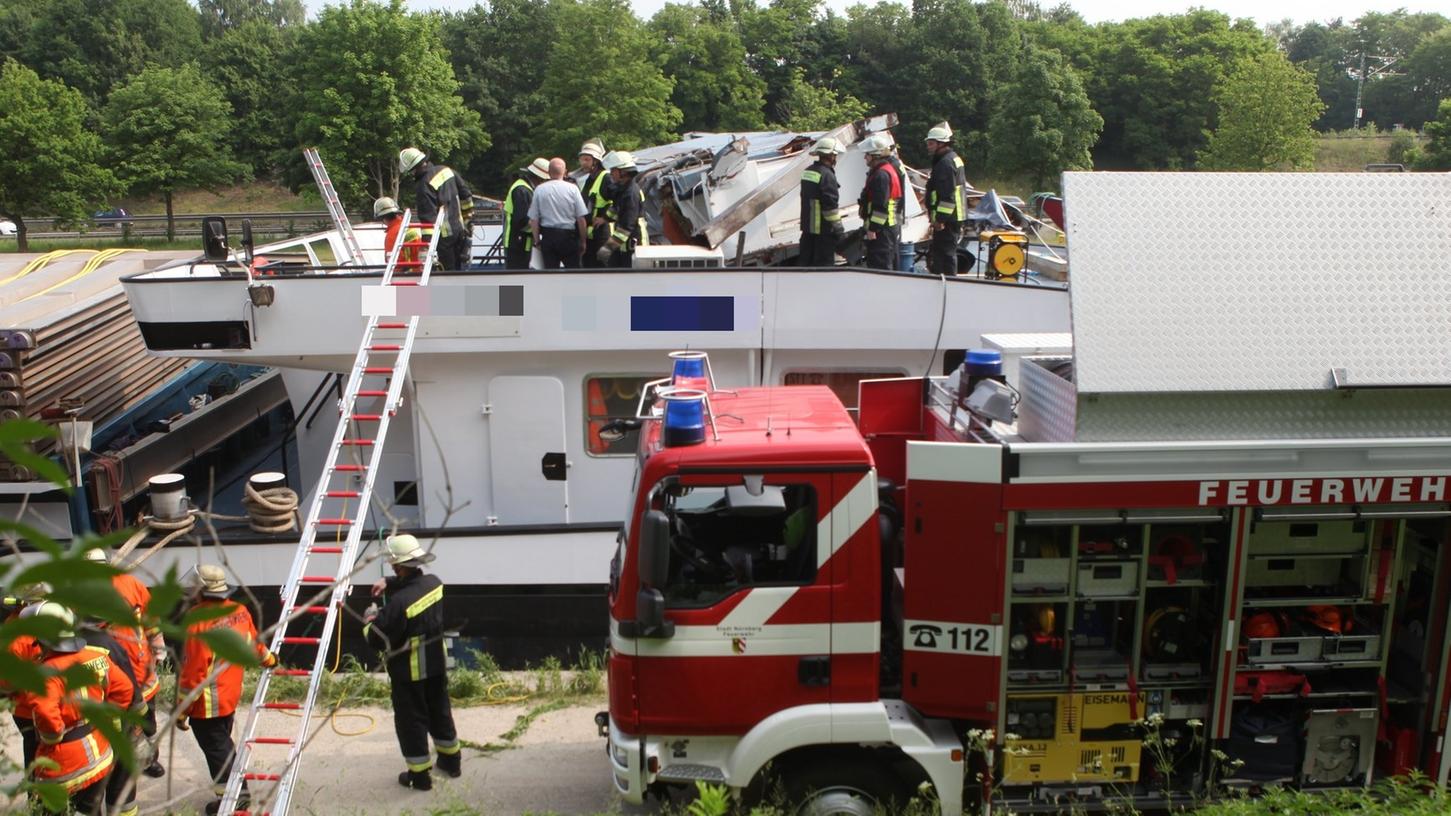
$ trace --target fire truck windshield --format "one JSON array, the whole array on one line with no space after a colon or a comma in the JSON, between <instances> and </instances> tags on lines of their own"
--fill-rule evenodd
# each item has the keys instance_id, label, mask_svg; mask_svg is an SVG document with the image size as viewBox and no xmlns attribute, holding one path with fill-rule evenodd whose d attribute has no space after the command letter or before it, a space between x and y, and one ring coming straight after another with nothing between
<instances>
[{"instance_id":1,"label":"fire truck windshield","mask_svg":"<svg viewBox=\"0 0 1451 816\"><path fill-rule=\"evenodd\" d=\"M664 509L670 520L669 582L664 591L667 607L694 608L709 606L746 587L811 584L816 574L816 495L810 484L767 485L755 494L739 483L727 486L671 486L664 494Z\"/></svg>"}]
</instances>

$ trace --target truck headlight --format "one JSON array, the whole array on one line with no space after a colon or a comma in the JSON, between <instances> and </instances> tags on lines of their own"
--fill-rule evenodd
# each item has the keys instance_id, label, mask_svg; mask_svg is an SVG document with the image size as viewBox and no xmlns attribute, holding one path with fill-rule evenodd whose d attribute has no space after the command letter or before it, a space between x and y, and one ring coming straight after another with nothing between
<instances>
[{"instance_id":1,"label":"truck headlight","mask_svg":"<svg viewBox=\"0 0 1451 816\"><path fill-rule=\"evenodd\" d=\"M617 766L624 767L628 767L628 753L627 749L619 745L611 745L611 753L612 757Z\"/></svg>"}]
</instances>

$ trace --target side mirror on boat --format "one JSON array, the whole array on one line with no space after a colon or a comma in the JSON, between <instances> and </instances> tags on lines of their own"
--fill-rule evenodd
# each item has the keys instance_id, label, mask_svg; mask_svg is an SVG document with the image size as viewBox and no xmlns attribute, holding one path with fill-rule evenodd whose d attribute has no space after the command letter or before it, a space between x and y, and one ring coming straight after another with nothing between
<instances>
[{"instance_id":1,"label":"side mirror on boat","mask_svg":"<svg viewBox=\"0 0 1451 816\"><path fill-rule=\"evenodd\" d=\"M217 216L209 216L202 219L202 226L204 257L209 261L225 262L229 257L229 250L227 244L227 230L225 218Z\"/></svg>"},{"instance_id":2,"label":"side mirror on boat","mask_svg":"<svg viewBox=\"0 0 1451 816\"><path fill-rule=\"evenodd\" d=\"M242 232L241 245L245 254L246 263L250 266L254 256L254 250L255 246L254 237L252 226L250 219L244 219L242 226Z\"/></svg>"}]
</instances>

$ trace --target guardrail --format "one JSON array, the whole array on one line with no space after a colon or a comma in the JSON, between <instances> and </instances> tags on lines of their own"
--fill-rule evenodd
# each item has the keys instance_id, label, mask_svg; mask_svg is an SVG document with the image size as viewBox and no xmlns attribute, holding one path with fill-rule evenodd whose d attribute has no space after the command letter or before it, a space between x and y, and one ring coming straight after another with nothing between
<instances>
[{"instance_id":1,"label":"guardrail","mask_svg":"<svg viewBox=\"0 0 1451 816\"><path fill-rule=\"evenodd\" d=\"M219 216L228 219L230 229L239 231L242 221L250 219L254 236L262 237L291 237L330 230L333 226L330 214L325 210L286 212L229 212L176 214L174 234L179 238L200 238L202 234L201 223L202 218ZM167 217L163 215L140 215L90 220L83 229L69 231L55 230L55 217L26 218L28 240L91 238L119 238L126 241L135 238L165 238ZM484 205L476 210L474 223L498 223L501 216ZM350 213L349 218L355 225L372 219L358 213ZM12 235L0 237L0 240L13 239ZM51 229L41 229L43 224Z\"/></svg>"}]
</instances>

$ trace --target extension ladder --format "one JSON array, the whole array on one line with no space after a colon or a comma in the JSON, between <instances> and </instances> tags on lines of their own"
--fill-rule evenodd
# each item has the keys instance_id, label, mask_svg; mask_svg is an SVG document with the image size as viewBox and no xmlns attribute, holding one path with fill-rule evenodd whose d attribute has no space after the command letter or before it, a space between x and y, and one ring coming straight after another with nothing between
<instances>
[{"instance_id":1,"label":"extension ladder","mask_svg":"<svg viewBox=\"0 0 1451 816\"><path fill-rule=\"evenodd\" d=\"M274 654L286 645L316 648L311 669L274 668L262 670L218 813L236 816L265 813L280 816L287 812L308 734L307 730L322 680L327 651L349 591L378 467L390 422L400 404L405 373L417 332L419 316L387 319L369 316L340 404L341 417L301 533L300 541L282 593L282 615L270 641ZM447 212L442 208L429 241L398 241L384 269L382 285L427 286ZM269 701L271 682L275 676L307 677L308 686L303 703ZM239 800L248 782L276 783L267 797L249 790L251 799L268 807L239 809ZM257 768L257 749L276 745L286 749L285 766L273 763ZM285 724L288 736L258 734L263 715L274 714L271 725ZM290 634L292 627L322 618L322 630L318 636ZM317 544L319 530L346 531L346 539L337 544ZM394 280L396 268L422 268L418 278ZM316 571L310 565L314 555L336 560L334 567ZM399 261L404 249L426 249L421 261ZM399 236L406 236L412 213L406 210ZM385 378L387 387L364 386L365 380ZM382 400L381 405L361 411L362 400ZM341 462L347 452L353 454L354 463ZM371 437L362 431L367 425L376 428ZM325 505L339 507L324 514ZM355 503L349 516L346 503Z\"/></svg>"},{"instance_id":2,"label":"extension ladder","mask_svg":"<svg viewBox=\"0 0 1451 816\"><path fill-rule=\"evenodd\" d=\"M342 239L353 266L364 266L363 254L355 233L316 148L304 148L303 154L330 215Z\"/></svg>"}]
</instances>

